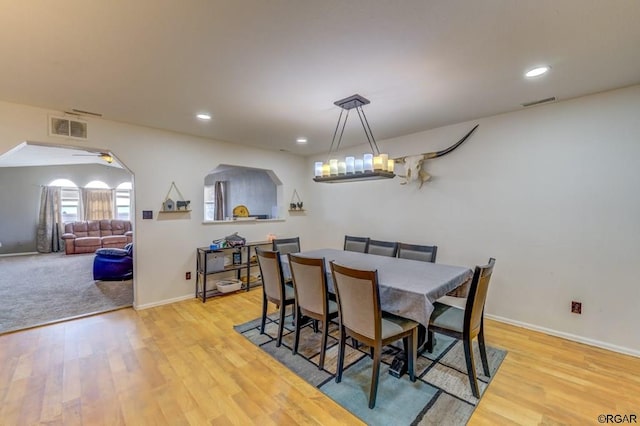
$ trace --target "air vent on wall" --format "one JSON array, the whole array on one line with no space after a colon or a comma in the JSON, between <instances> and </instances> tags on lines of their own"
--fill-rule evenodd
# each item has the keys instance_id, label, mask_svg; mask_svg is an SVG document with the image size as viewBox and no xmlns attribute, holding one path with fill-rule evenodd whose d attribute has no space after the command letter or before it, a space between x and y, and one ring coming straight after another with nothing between
<instances>
[{"instance_id":1,"label":"air vent on wall","mask_svg":"<svg viewBox=\"0 0 640 426\"><path fill-rule=\"evenodd\" d=\"M551 102L556 100L556 97L550 97L548 98L547 98L535 101L525 103L521 104L523 107L527 107L541 104Z\"/></svg>"},{"instance_id":2,"label":"air vent on wall","mask_svg":"<svg viewBox=\"0 0 640 426\"><path fill-rule=\"evenodd\" d=\"M87 122L76 119L72 119L64 117L49 116L49 135L54 136L60 136L68 138L87 140Z\"/></svg>"}]
</instances>

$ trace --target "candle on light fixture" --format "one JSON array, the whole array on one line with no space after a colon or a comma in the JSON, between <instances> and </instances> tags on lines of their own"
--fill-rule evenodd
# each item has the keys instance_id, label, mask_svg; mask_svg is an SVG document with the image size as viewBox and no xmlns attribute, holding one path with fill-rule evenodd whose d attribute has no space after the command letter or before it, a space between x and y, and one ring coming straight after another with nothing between
<instances>
[{"instance_id":1,"label":"candle on light fixture","mask_svg":"<svg viewBox=\"0 0 640 426\"><path fill-rule=\"evenodd\" d=\"M387 171L394 173L395 167L395 160L393 159L388 159L387 164Z\"/></svg>"},{"instance_id":2,"label":"candle on light fixture","mask_svg":"<svg viewBox=\"0 0 640 426\"><path fill-rule=\"evenodd\" d=\"M330 175L330 167L328 163L323 163L322 168L322 176L325 177L329 177Z\"/></svg>"},{"instance_id":3,"label":"candle on light fixture","mask_svg":"<svg viewBox=\"0 0 640 426\"><path fill-rule=\"evenodd\" d=\"M381 153L379 156L380 156L381 162L381 168L383 171L387 171L388 169L388 154Z\"/></svg>"},{"instance_id":4,"label":"candle on light fixture","mask_svg":"<svg viewBox=\"0 0 640 426\"><path fill-rule=\"evenodd\" d=\"M323 164L322 162L315 162L315 166L314 175L316 177L320 177L322 176L322 172Z\"/></svg>"},{"instance_id":5,"label":"candle on light fixture","mask_svg":"<svg viewBox=\"0 0 640 426\"><path fill-rule=\"evenodd\" d=\"M373 154L367 153L363 155L363 160L364 172L371 172L374 170L373 165Z\"/></svg>"},{"instance_id":6,"label":"candle on light fixture","mask_svg":"<svg viewBox=\"0 0 640 426\"><path fill-rule=\"evenodd\" d=\"M355 159L354 166L354 172L357 173L363 173L364 170L363 159Z\"/></svg>"},{"instance_id":7,"label":"candle on light fixture","mask_svg":"<svg viewBox=\"0 0 640 426\"><path fill-rule=\"evenodd\" d=\"M383 169L383 165L381 156L378 155L373 157L373 169L376 170L381 170Z\"/></svg>"},{"instance_id":8,"label":"candle on light fixture","mask_svg":"<svg viewBox=\"0 0 640 426\"><path fill-rule=\"evenodd\" d=\"M355 171L355 158L352 156L348 156L345 158L346 168L346 174L353 174Z\"/></svg>"},{"instance_id":9,"label":"candle on light fixture","mask_svg":"<svg viewBox=\"0 0 640 426\"><path fill-rule=\"evenodd\" d=\"M338 174L338 160L336 159L330 159L329 162L330 175L333 176L339 175Z\"/></svg>"},{"instance_id":10,"label":"candle on light fixture","mask_svg":"<svg viewBox=\"0 0 640 426\"><path fill-rule=\"evenodd\" d=\"M339 161L338 164L338 175L345 175L346 173L346 162L344 161Z\"/></svg>"}]
</instances>

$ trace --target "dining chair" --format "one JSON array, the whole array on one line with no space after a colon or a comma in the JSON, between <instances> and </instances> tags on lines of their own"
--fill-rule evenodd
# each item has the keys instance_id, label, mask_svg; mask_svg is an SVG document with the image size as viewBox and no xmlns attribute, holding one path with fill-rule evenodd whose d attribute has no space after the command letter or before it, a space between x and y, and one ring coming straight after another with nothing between
<instances>
[{"instance_id":1,"label":"dining chair","mask_svg":"<svg viewBox=\"0 0 640 426\"><path fill-rule=\"evenodd\" d=\"M345 235L344 244L344 250L347 251L366 253L367 248L369 243L369 237L360 237Z\"/></svg>"},{"instance_id":2,"label":"dining chair","mask_svg":"<svg viewBox=\"0 0 640 426\"><path fill-rule=\"evenodd\" d=\"M398 249L398 242L391 242L375 240L370 240L367 248L366 253L384 256L392 257L396 257Z\"/></svg>"},{"instance_id":3,"label":"dining chair","mask_svg":"<svg viewBox=\"0 0 640 426\"><path fill-rule=\"evenodd\" d=\"M289 253L298 253L301 251L300 244L300 237L293 237L291 238L286 238L274 239L272 242L272 251L279 251L281 255L285 255Z\"/></svg>"},{"instance_id":4,"label":"dining chair","mask_svg":"<svg viewBox=\"0 0 640 426\"><path fill-rule=\"evenodd\" d=\"M428 331L427 350L432 353L433 347L433 333L437 332L463 341L467 370L472 392L476 399L480 397L473 354L472 341L477 337L480 355L485 376L490 376L484 338L483 321L484 308L490 280L496 260L490 257L488 264L483 266L476 266L464 309L454 306L438 302L434 302L434 311L431 316Z\"/></svg>"},{"instance_id":5,"label":"dining chair","mask_svg":"<svg viewBox=\"0 0 640 426\"><path fill-rule=\"evenodd\" d=\"M280 252L264 250L257 247L255 249L263 283L263 299L262 316L260 333L264 334L267 312L268 302L274 303L279 309L279 322L277 340L277 348L281 345L286 310L286 306L293 305L295 301L295 297L293 288L285 285L280 258Z\"/></svg>"},{"instance_id":6,"label":"dining chair","mask_svg":"<svg viewBox=\"0 0 640 426\"><path fill-rule=\"evenodd\" d=\"M417 331L418 323L411 320L386 313L381 310L377 271L362 270L354 269L331 262L330 263L338 304L340 330L338 364L336 376L336 383L340 383L343 371L346 341L349 337L369 346L373 357L372 375L369 398L369 408L375 407L382 351L383 347L402 338L405 352L410 380L415 381L415 370L417 351Z\"/></svg>"},{"instance_id":7,"label":"dining chair","mask_svg":"<svg viewBox=\"0 0 640 426\"><path fill-rule=\"evenodd\" d=\"M398 243L398 248L397 257L407 259L435 263L437 252L437 246L421 245L401 243Z\"/></svg>"},{"instance_id":8,"label":"dining chair","mask_svg":"<svg viewBox=\"0 0 640 426\"><path fill-rule=\"evenodd\" d=\"M328 334L329 322L338 317L338 308L337 303L328 297L325 262L325 258L311 258L288 254L289 264L292 277L295 296L295 335L292 353L297 354L299 343L300 332L303 316L319 321L322 325L322 335L318 369L322 370L324 365Z\"/></svg>"}]
</instances>

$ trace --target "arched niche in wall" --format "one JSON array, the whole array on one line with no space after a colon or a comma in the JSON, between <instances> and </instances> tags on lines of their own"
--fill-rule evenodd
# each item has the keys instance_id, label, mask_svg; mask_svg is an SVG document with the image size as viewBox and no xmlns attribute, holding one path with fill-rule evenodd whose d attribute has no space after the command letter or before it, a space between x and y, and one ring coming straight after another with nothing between
<instances>
[{"instance_id":1,"label":"arched niche in wall","mask_svg":"<svg viewBox=\"0 0 640 426\"><path fill-rule=\"evenodd\" d=\"M221 164L205 176L204 183L204 221L249 220L263 220L278 219L280 215L280 208L283 204L282 183L272 170L233 165ZM245 206L248 211L249 218L234 218L234 208L238 206Z\"/></svg>"}]
</instances>

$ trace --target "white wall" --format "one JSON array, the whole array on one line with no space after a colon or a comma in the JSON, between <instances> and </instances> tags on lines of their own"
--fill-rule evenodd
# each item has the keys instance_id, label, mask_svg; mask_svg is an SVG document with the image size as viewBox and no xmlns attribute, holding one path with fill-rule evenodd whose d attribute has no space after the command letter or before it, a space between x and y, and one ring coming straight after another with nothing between
<instances>
[{"instance_id":1,"label":"white wall","mask_svg":"<svg viewBox=\"0 0 640 426\"><path fill-rule=\"evenodd\" d=\"M47 136L47 115L62 113L28 106L0 102L0 155L25 140L64 145L81 146L111 150L134 174L136 219L134 224L135 240L135 303L139 308L194 295L195 280L185 280L185 272L190 271L195 278L195 254L197 246L208 246L211 241L236 232L250 240L265 240L269 232L279 236L299 235L305 240L306 216L288 217L287 204L295 187L303 197L305 185L312 180L304 168L304 161L299 157L284 153L266 151L148 128L98 119L88 119L90 141L84 142ZM220 163L272 169L283 183L280 216L287 217L286 221L255 224L203 224L203 178ZM192 212L187 214L157 214L173 180L185 198L191 200ZM154 210L154 220L141 220L141 210ZM2 182L0 191L8 191L6 183Z\"/></svg>"},{"instance_id":2,"label":"white wall","mask_svg":"<svg viewBox=\"0 0 640 426\"><path fill-rule=\"evenodd\" d=\"M640 262L640 118L640 85L629 88L504 114L381 142L381 149L396 157L443 149L459 139L478 122L480 128L453 153L427 162L426 168L433 177L422 189L400 185L401 180L329 184L314 184L312 198L306 204L314 224L313 242L318 246L342 247L344 233L375 238L438 245L438 262L469 266L485 263L490 256L497 258L486 309L487 314L598 345L640 355L640 334L637 329L640 288L638 269ZM572 299L583 302L583 315L569 313ZM310 172L316 159L309 158L306 166Z\"/></svg>"}]
</instances>

